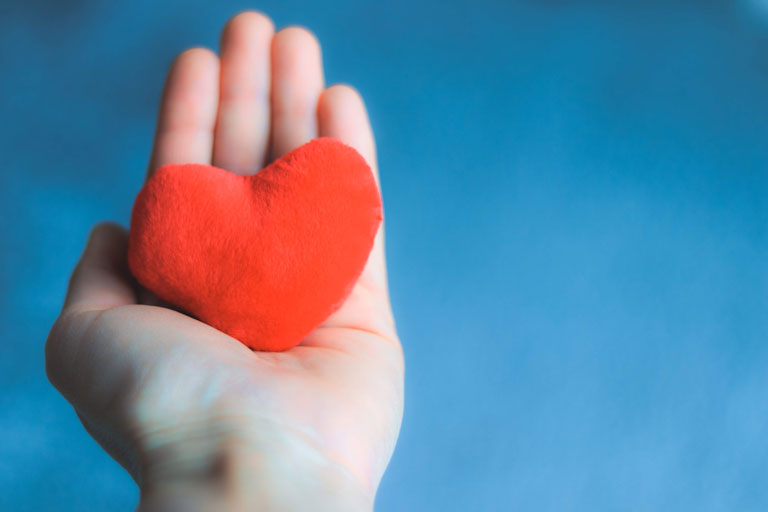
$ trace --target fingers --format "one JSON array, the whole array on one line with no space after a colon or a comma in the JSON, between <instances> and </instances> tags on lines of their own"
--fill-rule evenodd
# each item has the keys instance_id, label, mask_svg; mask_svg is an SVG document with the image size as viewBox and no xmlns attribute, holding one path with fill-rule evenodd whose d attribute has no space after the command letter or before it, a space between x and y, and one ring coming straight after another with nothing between
<instances>
[{"instance_id":1,"label":"fingers","mask_svg":"<svg viewBox=\"0 0 768 512\"><path fill-rule=\"evenodd\" d=\"M253 173L261 168L266 158L270 117L270 49L274 28L272 21L262 14L255 12L244 12L231 19L222 31L219 105L213 147L213 165L241 174Z\"/></svg>"},{"instance_id":2,"label":"fingers","mask_svg":"<svg viewBox=\"0 0 768 512\"><path fill-rule=\"evenodd\" d=\"M272 132L270 154L271 159L276 158L317 136L316 105L324 86L321 52L317 39L308 30L297 27L289 27L278 32L273 39L271 50L271 70Z\"/></svg>"},{"instance_id":3,"label":"fingers","mask_svg":"<svg viewBox=\"0 0 768 512\"><path fill-rule=\"evenodd\" d=\"M153 151L149 167L149 174L162 165L173 163L210 163L212 155L213 133L218 103L219 65L218 57L211 51L203 48L193 48L180 54L175 61L168 75L160 108Z\"/></svg>"},{"instance_id":4,"label":"fingers","mask_svg":"<svg viewBox=\"0 0 768 512\"><path fill-rule=\"evenodd\" d=\"M136 298L126 261L126 255L128 239L126 231L118 225L106 223L95 226L82 256L73 273L63 309L101 310L116 306L136 303Z\"/></svg>"}]
</instances>

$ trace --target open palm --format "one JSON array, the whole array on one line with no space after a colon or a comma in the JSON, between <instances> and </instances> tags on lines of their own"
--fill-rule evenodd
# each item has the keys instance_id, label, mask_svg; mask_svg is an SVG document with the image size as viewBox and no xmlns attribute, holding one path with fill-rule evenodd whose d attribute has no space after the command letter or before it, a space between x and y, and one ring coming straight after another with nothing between
<instances>
[{"instance_id":1,"label":"open palm","mask_svg":"<svg viewBox=\"0 0 768 512\"><path fill-rule=\"evenodd\" d=\"M282 353L253 352L229 336L170 308L151 305L135 287L125 264L127 233L116 225L97 226L73 275L64 310L51 332L46 350L49 379L71 401L86 428L140 483L172 474L177 467L196 463L195 456L221 443L237 443L245 451L274 450L287 461L306 460L344 476L364 494L373 495L393 449L402 413L403 361L388 300L382 231L378 234L367 265L346 303L298 346ZM221 58L207 49L188 49L176 59L167 78L149 172L167 163L206 162L240 174L255 172L268 162L316 136L335 137L359 150L376 173L375 145L363 103L356 91L344 85L325 88L319 45L312 34L301 28L286 28L275 34L270 19L250 11L232 18L222 32Z\"/></svg>"}]
</instances>

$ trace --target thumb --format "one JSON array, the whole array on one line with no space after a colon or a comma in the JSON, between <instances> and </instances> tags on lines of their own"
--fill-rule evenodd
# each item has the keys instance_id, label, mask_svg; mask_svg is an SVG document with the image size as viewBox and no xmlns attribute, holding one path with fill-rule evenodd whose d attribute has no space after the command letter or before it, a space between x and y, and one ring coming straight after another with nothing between
<instances>
[{"instance_id":1,"label":"thumb","mask_svg":"<svg viewBox=\"0 0 768 512\"><path fill-rule=\"evenodd\" d=\"M92 310L101 310L116 306L136 303L136 297L126 259L128 239L126 230L114 223L101 223L94 226L82 257L72 275L63 309Z\"/></svg>"}]
</instances>

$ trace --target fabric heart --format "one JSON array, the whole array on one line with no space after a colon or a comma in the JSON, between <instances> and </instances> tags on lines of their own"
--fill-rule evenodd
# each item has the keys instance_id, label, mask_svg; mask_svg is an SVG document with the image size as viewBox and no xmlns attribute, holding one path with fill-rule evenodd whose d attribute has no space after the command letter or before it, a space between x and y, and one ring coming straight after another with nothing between
<instances>
[{"instance_id":1,"label":"fabric heart","mask_svg":"<svg viewBox=\"0 0 768 512\"><path fill-rule=\"evenodd\" d=\"M364 267L382 217L382 203L372 172L359 152L334 139L320 137L292 151L252 176L240 176L206 164L165 165L156 171L137 196L132 214L127 264L139 283L165 300L256 350L281 351L296 345L344 302Z\"/></svg>"}]
</instances>

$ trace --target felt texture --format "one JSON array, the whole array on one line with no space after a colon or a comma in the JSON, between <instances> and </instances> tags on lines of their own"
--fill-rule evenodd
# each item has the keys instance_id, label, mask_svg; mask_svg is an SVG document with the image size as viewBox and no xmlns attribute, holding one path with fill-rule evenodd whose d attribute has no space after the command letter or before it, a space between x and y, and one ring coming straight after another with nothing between
<instances>
[{"instance_id":1,"label":"felt texture","mask_svg":"<svg viewBox=\"0 0 768 512\"><path fill-rule=\"evenodd\" d=\"M364 268L382 217L382 202L370 168L358 152L333 138L319 138L295 149L253 175L241 176L209 165L195 164L166 165L158 169L139 192L132 213L127 264L139 283L163 299L256 350L279 351L293 347L343 303Z\"/></svg>"}]
</instances>

